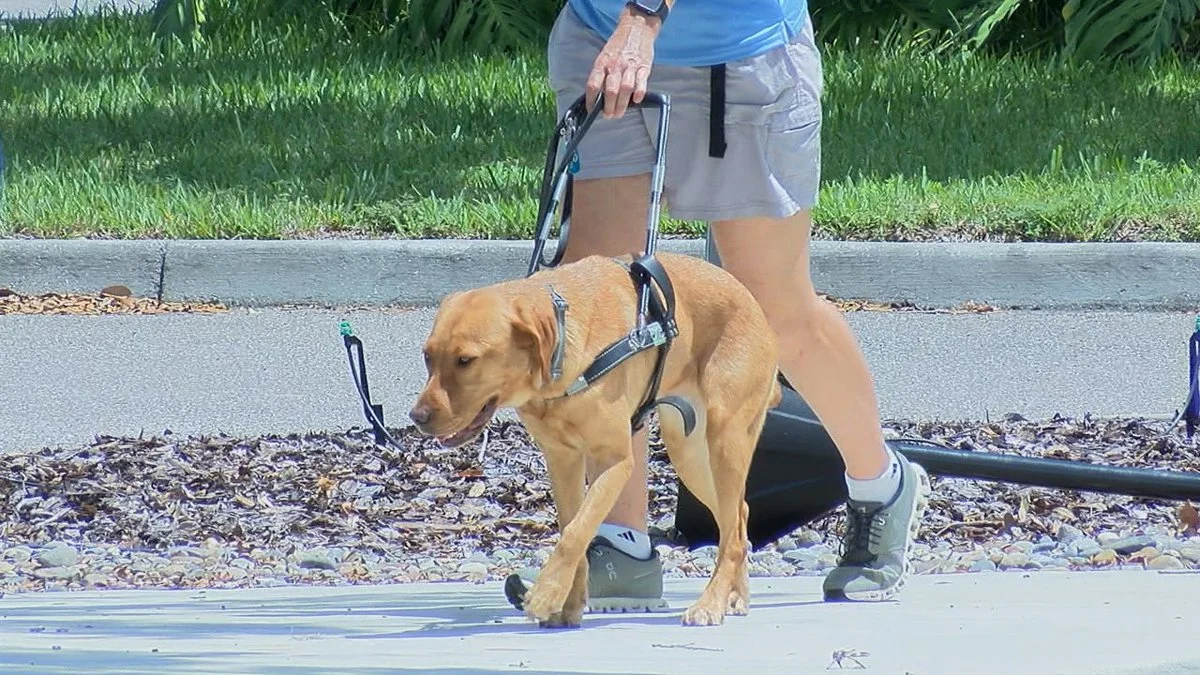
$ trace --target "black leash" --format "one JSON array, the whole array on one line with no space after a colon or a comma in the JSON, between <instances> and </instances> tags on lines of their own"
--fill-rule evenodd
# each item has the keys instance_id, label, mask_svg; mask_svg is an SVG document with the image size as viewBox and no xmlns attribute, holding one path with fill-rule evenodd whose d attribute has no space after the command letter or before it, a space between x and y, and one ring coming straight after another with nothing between
<instances>
[{"instance_id":1,"label":"black leash","mask_svg":"<svg viewBox=\"0 0 1200 675\"><path fill-rule=\"evenodd\" d=\"M350 364L350 368L356 389L362 401L364 414L373 429L375 442L379 445L384 445L390 442L393 446L400 450L404 449L390 434L384 425L384 413L382 404L375 404L371 402L362 342L353 332L349 322L343 320L340 324L340 330ZM354 356L357 351L357 360Z\"/></svg>"}]
</instances>

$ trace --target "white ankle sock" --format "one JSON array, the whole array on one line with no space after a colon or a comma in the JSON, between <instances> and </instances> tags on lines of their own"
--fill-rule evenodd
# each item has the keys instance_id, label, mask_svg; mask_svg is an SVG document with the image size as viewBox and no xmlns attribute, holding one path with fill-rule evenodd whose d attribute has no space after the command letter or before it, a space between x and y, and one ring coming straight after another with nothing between
<instances>
[{"instance_id":1,"label":"white ankle sock","mask_svg":"<svg viewBox=\"0 0 1200 675\"><path fill-rule=\"evenodd\" d=\"M850 500L883 503L889 502L895 495L900 488L901 470L898 460L890 448L885 448L888 458L888 466L879 477L864 480L853 478L847 474L846 481Z\"/></svg>"},{"instance_id":2,"label":"white ankle sock","mask_svg":"<svg viewBox=\"0 0 1200 675\"><path fill-rule=\"evenodd\" d=\"M645 560L651 558L651 542L647 533L637 531L624 526L607 523L602 523L598 529L597 534L606 538L615 547L633 557Z\"/></svg>"}]
</instances>

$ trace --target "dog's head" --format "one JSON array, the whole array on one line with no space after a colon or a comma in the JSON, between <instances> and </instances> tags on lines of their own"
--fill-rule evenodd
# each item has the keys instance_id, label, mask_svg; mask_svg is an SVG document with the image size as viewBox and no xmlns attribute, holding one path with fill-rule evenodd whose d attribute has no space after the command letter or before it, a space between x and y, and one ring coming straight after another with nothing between
<instances>
[{"instance_id":1,"label":"dog's head","mask_svg":"<svg viewBox=\"0 0 1200 675\"><path fill-rule=\"evenodd\" d=\"M438 438L444 447L459 447L478 436L499 408L519 406L534 396L536 391L547 382L556 333L552 307L548 294L544 303L522 295L510 296L490 287L449 295L442 301L423 349L428 379L409 416L419 431Z\"/></svg>"}]
</instances>

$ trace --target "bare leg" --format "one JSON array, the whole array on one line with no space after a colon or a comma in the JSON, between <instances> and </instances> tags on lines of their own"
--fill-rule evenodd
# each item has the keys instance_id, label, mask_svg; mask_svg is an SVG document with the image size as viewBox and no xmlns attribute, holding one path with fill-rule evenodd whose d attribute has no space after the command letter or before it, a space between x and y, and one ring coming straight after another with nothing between
<instances>
[{"instance_id":1,"label":"bare leg","mask_svg":"<svg viewBox=\"0 0 1200 675\"><path fill-rule=\"evenodd\" d=\"M592 255L616 256L639 252L644 248L650 179L648 174L638 176L575 181L570 236L563 262L570 262ZM648 451L648 436L644 428L633 437L633 473L620 494L616 503L604 521L643 533L647 531L648 509L647 459ZM589 483L594 481L600 468L588 465L587 472Z\"/></svg>"},{"instance_id":2,"label":"bare leg","mask_svg":"<svg viewBox=\"0 0 1200 675\"><path fill-rule=\"evenodd\" d=\"M806 210L785 219L756 218L717 223L712 231L724 266L743 282L757 298L779 338L781 371L809 403L840 451L845 464L850 497L839 565L823 579L825 599L878 601L892 598L903 586L910 567L910 550L927 503L929 480L922 467L886 450L872 375L847 321L836 307L820 299L812 285L808 263L811 216Z\"/></svg>"},{"instance_id":3,"label":"bare leg","mask_svg":"<svg viewBox=\"0 0 1200 675\"><path fill-rule=\"evenodd\" d=\"M812 408L840 450L850 477L867 480L879 476L888 466L873 379L859 345L841 311L819 297L811 281L809 265L810 211L804 210L786 219L753 218L713 223L713 233L724 267L740 280L758 300L780 340L781 370Z\"/></svg>"}]
</instances>

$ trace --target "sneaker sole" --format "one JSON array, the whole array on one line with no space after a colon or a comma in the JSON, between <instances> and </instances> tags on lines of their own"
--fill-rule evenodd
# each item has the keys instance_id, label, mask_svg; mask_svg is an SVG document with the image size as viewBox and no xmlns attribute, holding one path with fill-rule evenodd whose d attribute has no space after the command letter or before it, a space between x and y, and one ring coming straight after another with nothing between
<instances>
[{"instance_id":1,"label":"sneaker sole","mask_svg":"<svg viewBox=\"0 0 1200 675\"><path fill-rule=\"evenodd\" d=\"M875 602L887 601L894 597L902 590L906 583L908 575L913 573L913 565L911 559L912 546L921 524L923 515L928 507L929 497L932 491L931 482L926 471L919 464L913 464L912 468L918 479L918 488L913 507L909 514L908 529L909 535L906 541L904 555L905 565L896 583L885 589L859 592L844 592L838 595L850 601Z\"/></svg>"},{"instance_id":2,"label":"sneaker sole","mask_svg":"<svg viewBox=\"0 0 1200 675\"><path fill-rule=\"evenodd\" d=\"M672 610L666 600L659 598L638 598L610 597L590 599L587 608L589 613L649 613L666 612ZM516 574L511 574L505 579L504 590L505 596L512 606L518 610L523 610L523 599L527 588L523 580Z\"/></svg>"}]
</instances>

